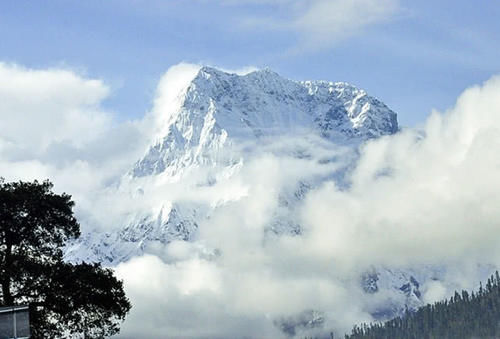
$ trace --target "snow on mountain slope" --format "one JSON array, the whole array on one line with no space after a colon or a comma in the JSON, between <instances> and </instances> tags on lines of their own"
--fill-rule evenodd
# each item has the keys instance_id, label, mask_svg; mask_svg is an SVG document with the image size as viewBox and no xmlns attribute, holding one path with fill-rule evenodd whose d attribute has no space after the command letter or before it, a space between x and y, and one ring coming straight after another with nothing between
<instances>
[{"instance_id":1,"label":"snow on mountain slope","mask_svg":"<svg viewBox=\"0 0 500 339\"><path fill-rule=\"evenodd\" d=\"M182 95L178 108L164 118L163 134L156 140L142 159L138 161L131 173L134 178L163 173L173 177L191 166L235 163L238 159L228 159L225 153L227 147L235 142L243 142L269 136L296 133L320 133L323 137L339 143L352 143L397 132L398 127L396 114L380 101L367 95L364 91L345 83L337 83L318 81L297 82L286 79L269 70L256 71L243 76L225 73L209 67L202 67Z\"/></svg>"},{"instance_id":2,"label":"snow on mountain slope","mask_svg":"<svg viewBox=\"0 0 500 339\"><path fill-rule=\"evenodd\" d=\"M146 153L122 180L122 191L142 192L137 199L141 199L146 185L160 186L170 182L176 182L202 169L202 178L196 185L212 185L221 179L230 177L242 167L246 156L260 148L265 148L271 138L315 136L352 151L342 151L343 155L321 160L327 162L332 160L339 164L335 172L340 180L343 170L355 159L354 147L369 139L395 133L398 129L396 114L380 101L367 95L365 91L348 84L319 81L298 82L286 79L267 69L253 72L243 76L226 73L210 67L202 67L187 80L178 93L169 93L169 100L160 107L157 130L159 131ZM92 232L85 235L83 243L74 244L68 248L66 255L69 260L83 259L101 261L107 264L115 264L142 253L148 242L158 241L165 244L173 240L189 240L195 235L200 219L206 218L217 202L213 201L202 208L199 203L167 201L160 197L148 207L127 212L116 232L103 234ZM296 201L300 201L310 187L326 178L324 174L318 178L305 178L288 186L279 196L280 203L271 228L275 233L289 232L300 233L300 227L289 212ZM294 147L293 143L280 151L297 158L311 156L301 153L301 146Z\"/></svg>"},{"instance_id":3,"label":"snow on mountain slope","mask_svg":"<svg viewBox=\"0 0 500 339\"><path fill-rule=\"evenodd\" d=\"M248 166L250 159L267 152L298 165L312 161L320 169L297 174L291 181L283 183L275 193L276 201L264 232L272 235L289 234L300 235L302 231L298 212L301 202L310 190L328 180L334 180L339 186L346 185L344 175L357 159L357 146L368 140L396 133L398 129L396 114L383 103L360 89L343 82L309 81L299 82L286 79L267 69L253 72L243 76L223 72L213 68L203 67L192 74L177 93L169 92L168 101L157 105L157 132L145 154L122 179L120 186L113 195L128 195L131 202L122 212L117 224L107 231L89 230L83 234L81 240L67 247L65 256L68 261L97 261L113 266L146 252L154 253L156 249L173 241L189 241L197 239L199 228L216 210L246 195L247 188L236 179ZM419 286L415 273L377 268L361 277L361 285L366 293L376 293L382 289L395 291L395 301L384 309L373 309L372 313L384 318L402 312L405 304L415 308L421 304ZM217 256L217 249L208 247L201 250L208 256Z\"/></svg>"}]
</instances>

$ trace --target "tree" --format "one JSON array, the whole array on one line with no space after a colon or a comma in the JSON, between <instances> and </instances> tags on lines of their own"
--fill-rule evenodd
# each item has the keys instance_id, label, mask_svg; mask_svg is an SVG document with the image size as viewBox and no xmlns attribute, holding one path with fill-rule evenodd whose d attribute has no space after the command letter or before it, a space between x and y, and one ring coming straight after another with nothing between
<instances>
[{"instance_id":1,"label":"tree","mask_svg":"<svg viewBox=\"0 0 500 339\"><path fill-rule=\"evenodd\" d=\"M422 338L459 339L482 338L487 339L500 338L500 275L498 271L488 279L485 289L481 283L478 293L463 291L460 295L457 291L449 300L439 301L433 304L424 306L413 312L406 312L405 316L395 318L386 322L367 325L354 326L351 334L344 337L348 339L413 339Z\"/></svg>"},{"instance_id":2,"label":"tree","mask_svg":"<svg viewBox=\"0 0 500 339\"><path fill-rule=\"evenodd\" d=\"M123 283L115 278L111 269L104 268L99 264L80 263L76 264L63 262L63 247L68 240L78 238L80 234L79 224L73 214L74 203L68 194L55 194L52 190L53 185L49 181L39 182L6 182L0 177L0 304L4 306L29 303L32 332L32 338L65 338L77 333L84 334L86 338L103 338L119 332L119 326L131 308L130 303L123 290Z\"/></svg>"}]
</instances>

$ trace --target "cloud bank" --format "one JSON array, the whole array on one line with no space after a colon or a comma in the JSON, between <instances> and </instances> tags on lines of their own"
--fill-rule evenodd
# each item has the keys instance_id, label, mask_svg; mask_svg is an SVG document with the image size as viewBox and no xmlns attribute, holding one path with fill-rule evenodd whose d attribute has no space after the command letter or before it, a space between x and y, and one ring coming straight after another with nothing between
<instances>
[{"instance_id":1,"label":"cloud bank","mask_svg":"<svg viewBox=\"0 0 500 339\"><path fill-rule=\"evenodd\" d=\"M94 197L100 190L118 180L142 153L146 144L149 119L119 123L115 120L114 113L102 109L102 103L110 93L110 88L101 80L86 78L70 70L56 69L30 69L17 65L0 63L0 175L9 180L51 179L55 184L56 190L70 192L78 203L78 213L85 214L85 210L92 209Z\"/></svg>"},{"instance_id":2,"label":"cloud bank","mask_svg":"<svg viewBox=\"0 0 500 339\"><path fill-rule=\"evenodd\" d=\"M391 263L442 260L454 260L466 257L473 260L491 258L496 262L499 252L491 235L500 232L500 210L496 207L500 190L500 160L498 153L500 142L500 124L498 118L500 111L500 77L494 77L481 86L475 86L465 91L458 99L455 107L443 114L435 112L428 118L423 130L407 130L397 135L371 142L363 148L360 161L352 175L352 188L347 192L340 192L329 185L311 195L310 204L317 206L316 202L326 202L330 207L321 212L312 208L307 209L306 218L311 227L311 234L319 239L329 232L335 240L336 246L329 246L330 255L373 260ZM321 228L323 218L328 218L348 221ZM357 253L361 246L351 246L356 243L363 244L360 257Z\"/></svg>"},{"instance_id":3,"label":"cloud bank","mask_svg":"<svg viewBox=\"0 0 500 339\"><path fill-rule=\"evenodd\" d=\"M266 237L265 225L272 217L285 182L293 182L319 168L317 145L308 144L311 158L299 160L266 152L250 160L242 172L229 180L229 187L239 182L247 189L244 197L222 207L200 228L199 239L193 244L175 243L155 256L145 256L120 265L117 270L137 307L125 325L122 338L141 336L140 324L148 323L149 336L179 338L283 338L293 334L298 337L336 330L338 335L350 330L353 323L372 320L368 312L394 297L387 295L368 296L361 291L359 276L372 266L398 268L447 267L441 281L430 280L421 288L425 302L431 302L447 296L456 288L474 288L485 273L476 264L498 265L500 252L495 241L500 234L500 198L500 161L498 155L500 143L500 77L494 77L482 85L469 88L458 99L455 107L444 113L433 112L423 126L370 142L362 148L360 158L350 177L350 189L339 189L332 180L310 192L297 213L305 233L301 236ZM308 309L322 311L319 328L312 329L299 320ZM217 256L207 256L200 248L217 248ZM147 286L141 282L149 278Z\"/></svg>"},{"instance_id":4,"label":"cloud bank","mask_svg":"<svg viewBox=\"0 0 500 339\"><path fill-rule=\"evenodd\" d=\"M149 248L149 254L119 265L116 269L133 304L132 312L123 326L121 338L283 338L294 335L298 338L333 329L339 334L349 330L354 323L371 320L369 312L392 297L384 294L366 295L360 287L359 276L372 266L398 268L429 266L447 266L442 281L431 281L421 288L425 300L430 302L448 295L455 288L472 288L479 282L477 263L498 265L500 255L496 240L500 235L500 156L500 77L494 77L482 85L469 88L458 99L454 107L444 113L432 112L424 126L404 130L396 135L372 141L361 148L359 160L349 176L350 187L340 189L331 179L310 191L303 202L294 207L293 216L304 227L302 236L268 236L266 226L280 207L280 193L292 183L330 173L339 165L322 161L340 154L344 151L312 137L270 141L269 145L250 155L240 171L211 187L196 186L199 173L191 180L151 188L151 201L160 197L204 202L215 201L221 205L201 226L197 239L193 243L179 242ZM8 180L49 178L56 183L56 189L74 194L83 227L94 222L102 228L115 228L113 216L133 207L134 201L123 187L116 188L120 178L141 155L158 122L196 67L186 64L171 69L160 82L154 107L143 120L119 123L101 106L110 90L101 80L88 79L68 70L33 70L14 65L0 64L0 87L0 174ZM310 156L298 159L282 149L293 143ZM146 195L141 203L149 205Z\"/></svg>"}]
</instances>

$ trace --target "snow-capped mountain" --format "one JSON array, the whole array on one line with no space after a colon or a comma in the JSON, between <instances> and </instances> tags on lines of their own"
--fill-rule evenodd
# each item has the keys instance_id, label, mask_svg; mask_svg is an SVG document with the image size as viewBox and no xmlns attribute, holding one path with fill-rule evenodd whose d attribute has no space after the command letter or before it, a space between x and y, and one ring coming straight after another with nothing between
<instances>
[{"instance_id":1,"label":"snow-capped mountain","mask_svg":"<svg viewBox=\"0 0 500 339\"><path fill-rule=\"evenodd\" d=\"M180 107L171 114L165 117L163 129L164 133L151 146L144 157L138 161L132 171L132 177L141 177L163 173L174 176L190 166L213 165L221 162L225 164L234 163L238 159L227 159L225 152L228 146L236 142L243 142L268 136L295 133L317 133L328 139L341 143L352 143L394 133L398 130L397 115L384 104L375 98L368 96L366 92L346 83L337 83L321 81L313 81L299 82L288 80L269 70L256 71L243 76L225 73L213 68L203 67L181 94Z\"/></svg>"},{"instance_id":2,"label":"snow-capped mountain","mask_svg":"<svg viewBox=\"0 0 500 339\"><path fill-rule=\"evenodd\" d=\"M256 71L243 76L228 73L209 67L202 67L196 74L175 96L174 100L165 113L160 112L158 133L144 155L122 179L122 194L132 194L138 201L143 199L145 182L154 181L159 185L178 181L203 167L205 175L199 185L212 185L220 179L230 177L242 167L245 161L245 154L266 145L270 137L301 136L316 136L352 151L361 143L369 139L395 133L398 129L397 115L383 103L355 86L343 82L310 81L300 82L286 79L268 69ZM206 206L198 204L166 200L160 197L148 207L130 211L124 217L116 232L88 232L82 236L83 241L69 247L66 253L67 260L82 260L99 261L112 266L142 253L149 242L168 243L173 240L189 240L195 235L199 222L210 214L217 202L213 202ZM290 207L302 199L310 187L321 178L307 179L291 184L280 195L280 209L271 228L277 233L284 232L300 233L300 227L289 215ZM342 170L352 163L355 152L347 152L336 172L337 178L341 178ZM285 150L297 157L307 156L298 148Z\"/></svg>"},{"instance_id":3,"label":"snow-capped mountain","mask_svg":"<svg viewBox=\"0 0 500 339\"><path fill-rule=\"evenodd\" d=\"M215 211L229 201L239 200L239 195L235 194L201 200L185 198L177 199L167 194L151 196L148 187L159 187L178 184L186 190L202 187L209 188L236 175L244 168L249 156L267 147L269 140L299 136L326 142L335 152L317 158L318 163L327 165L328 170L305 177L299 177L282 188L277 195L278 201L266 231L274 235L286 233L300 236L301 228L295 210L310 190L326 180L334 180L339 185L348 185L344 180L344 174L356 160L358 146L367 140L393 134L398 131L397 115L382 102L352 85L341 82L311 81L300 82L286 79L267 69L243 75L230 74L210 67L203 67L175 94L165 113L159 112L157 132L146 152L123 177L116 194L129 194L132 207L126 211L114 231L105 232L90 230L82 235L81 239L66 248L66 259L70 261L99 261L112 266L148 251L157 244L165 245L175 240L190 241L196 238L200 226ZM401 313L407 305L412 309L421 305L419 279L427 279L430 273L375 268L360 277L360 285L367 294L390 290L394 292L394 299L383 308L372 309L370 313L382 318ZM286 143L271 150L297 159L313 157L299 145ZM199 249L208 257L217 255L217 249ZM288 322L279 326L296 326ZM314 311L314 319L321 317Z\"/></svg>"}]
</instances>

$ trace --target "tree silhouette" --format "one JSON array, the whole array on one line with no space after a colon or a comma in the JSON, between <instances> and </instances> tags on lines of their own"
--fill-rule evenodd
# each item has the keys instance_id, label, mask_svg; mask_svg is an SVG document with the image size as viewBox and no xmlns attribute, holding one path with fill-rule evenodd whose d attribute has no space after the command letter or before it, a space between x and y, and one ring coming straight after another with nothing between
<instances>
[{"instance_id":1,"label":"tree silhouette","mask_svg":"<svg viewBox=\"0 0 500 339\"><path fill-rule=\"evenodd\" d=\"M110 269L102 268L100 264L74 264L64 262L62 249L68 239L74 239L80 236L79 224L73 214L74 203L68 194L55 194L52 190L53 185L49 181L39 182L6 182L0 177L0 304L4 306L29 303L31 323L32 338L64 338L76 333L85 334L85 338L101 338L119 333L119 326L131 308L130 302L125 295L122 282L116 279Z\"/></svg>"}]
</instances>

